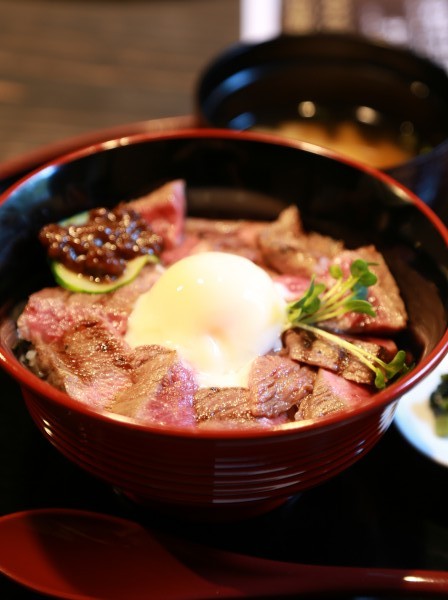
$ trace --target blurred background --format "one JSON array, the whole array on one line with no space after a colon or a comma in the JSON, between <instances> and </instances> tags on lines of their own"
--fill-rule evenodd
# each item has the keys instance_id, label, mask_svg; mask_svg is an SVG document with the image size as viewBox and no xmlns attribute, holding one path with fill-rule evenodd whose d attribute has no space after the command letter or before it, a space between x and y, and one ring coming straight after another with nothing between
<instances>
[{"instance_id":1,"label":"blurred background","mask_svg":"<svg viewBox=\"0 0 448 600\"><path fill-rule=\"evenodd\" d=\"M280 32L301 33L316 30L353 31L413 48L433 58L442 65L448 65L448 0L225 0L0 0L0 161L11 159L50 143L93 131L137 121L190 114L194 110L193 93L198 76L207 63L229 46L241 40L263 40Z\"/></svg>"},{"instance_id":2,"label":"blurred background","mask_svg":"<svg viewBox=\"0 0 448 600\"><path fill-rule=\"evenodd\" d=\"M192 92L198 73L210 57L239 38L239 1L234 0L0 0L0 162L45 144L86 132L129 122L190 113L192 109Z\"/></svg>"}]
</instances>

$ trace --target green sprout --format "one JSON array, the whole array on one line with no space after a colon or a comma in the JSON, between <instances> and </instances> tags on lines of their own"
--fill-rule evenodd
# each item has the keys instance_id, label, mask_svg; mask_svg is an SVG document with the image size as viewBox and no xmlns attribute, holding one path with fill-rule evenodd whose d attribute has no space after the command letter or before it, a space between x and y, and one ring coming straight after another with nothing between
<instances>
[{"instance_id":1,"label":"green sprout","mask_svg":"<svg viewBox=\"0 0 448 600\"><path fill-rule=\"evenodd\" d=\"M301 299L288 304L288 318L294 326L298 323L312 324L339 317L350 311L367 314L374 317L376 314L370 302L366 300L367 294L367 288L377 282L377 276L368 269L373 264L359 259L352 262L350 266L350 275L344 279L342 271L338 265L330 266L330 273L336 281L332 287L328 289L321 283L315 283L314 275L309 287Z\"/></svg>"},{"instance_id":2,"label":"green sprout","mask_svg":"<svg viewBox=\"0 0 448 600\"><path fill-rule=\"evenodd\" d=\"M321 328L319 324L324 321L338 318L349 312L360 313L375 317L376 313L371 304L367 299L368 288L377 282L377 276L368 268L376 264L357 259L350 264L350 273L345 279L341 268L337 265L330 266L330 273L335 280L334 284L328 288L322 283L316 283L313 275L310 285L301 298L288 304L287 308L288 328L297 327L311 332L338 345L353 355L375 373L375 386L379 389L383 389L390 380L399 374L403 374L409 370L406 361L406 352L400 349L389 363L385 362L366 350L335 334Z\"/></svg>"}]
</instances>

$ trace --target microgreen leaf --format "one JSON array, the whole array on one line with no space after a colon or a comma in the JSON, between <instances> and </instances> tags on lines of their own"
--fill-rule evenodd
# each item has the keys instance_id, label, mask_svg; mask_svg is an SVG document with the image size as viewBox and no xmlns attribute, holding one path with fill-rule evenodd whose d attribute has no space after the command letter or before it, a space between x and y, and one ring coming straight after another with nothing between
<instances>
[{"instance_id":1,"label":"microgreen leaf","mask_svg":"<svg viewBox=\"0 0 448 600\"><path fill-rule=\"evenodd\" d=\"M371 303L366 300L361 299L357 298L353 298L344 302L344 306L347 312L354 312L366 314L370 316L375 317L376 313L371 304Z\"/></svg>"},{"instance_id":2,"label":"microgreen leaf","mask_svg":"<svg viewBox=\"0 0 448 600\"><path fill-rule=\"evenodd\" d=\"M314 275L308 288L300 300L288 304L288 317L292 325L302 322L311 323L319 323L326 320L339 317L348 312L352 311L375 316L375 311L367 299L367 288L377 282L377 276L368 269L374 263L369 263L361 259L357 259L350 264L350 275L344 279L343 272L339 264L330 265L329 272L335 280L334 285L329 288L320 283L316 283Z\"/></svg>"},{"instance_id":3,"label":"microgreen leaf","mask_svg":"<svg viewBox=\"0 0 448 600\"><path fill-rule=\"evenodd\" d=\"M378 389L383 389L389 381L398 375L402 375L408 372L412 368L405 363L406 354L403 350L399 350L390 362L386 363L375 355L364 348L356 345L340 336L321 328L303 323L299 323L298 327L313 333L318 337L324 338L349 352L375 373L375 387Z\"/></svg>"},{"instance_id":4,"label":"microgreen leaf","mask_svg":"<svg viewBox=\"0 0 448 600\"><path fill-rule=\"evenodd\" d=\"M373 285L377 282L377 278L375 274L369 270L369 266L375 266L376 263L372 263L357 259L351 263L350 268L351 275L357 279L360 284L366 287Z\"/></svg>"},{"instance_id":5,"label":"microgreen leaf","mask_svg":"<svg viewBox=\"0 0 448 600\"><path fill-rule=\"evenodd\" d=\"M391 361L384 366L388 379L393 378L396 374L402 372L406 364L405 362L406 358L406 354L404 350L399 350Z\"/></svg>"},{"instance_id":6,"label":"microgreen leaf","mask_svg":"<svg viewBox=\"0 0 448 600\"><path fill-rule=\"evenodd\" d=\"M340 317L349 312L355 312L375 317L376 313L372 305L367 299L367 288L377 283L377 276L368 268L376 264L367 262L361 259L357 259L350 264L350 275L344 279L343 271L339 265L332 265L329 270L336 283L328 289L324 284L316 283L313 277L308 288L300 299L287 305L287 315L289 322L289 327L297 327L313 332L318 336L328 339L348 351L375 373L375 386L379 389L384 388L391 379L400 374L408 372L410 368L406 363L406 354L403 350L399 350L390 362L386 363L373 354L341 337L319 327L319 322Z\"/></svg>"},{"instance_id":7,"label":"microgreen leaf","mask_svg":"<svg viewBox=\"0 0 448 600\"><path fill-rule=\"evenodd\" d=\"M342 269L341 269L340 265L335 264L330 266L329 271L331 275L334 279L342 279L343 275Z\"/></svg>"},{"instance_id":8,"label":"microgreen leaf","mask_svg":"<svg viewBox=\"0 0 448 600\"><path fill-rule=\"evenodd\" d=\"M375 381L375 387L378 389L382 389L386 387L386 380L383 372L378 368L374 369L374 370L376 374Z\"/></svg>"},{"instance_id":9,"label":"microgreen leaf","mask_svg":"<svg viewBox=\"0 0 448 600\"><path fill-rule=\"evenodd\" d=\"M295 322L307 316L315 314L319 309L321 305L321 301L319 297L325 289L325 285L320 283L316 284L313 276L310 284L305 293L299 300L289 304L287 309L288 313L288 317L291 322Z\"/></svg>"}]
</instances>

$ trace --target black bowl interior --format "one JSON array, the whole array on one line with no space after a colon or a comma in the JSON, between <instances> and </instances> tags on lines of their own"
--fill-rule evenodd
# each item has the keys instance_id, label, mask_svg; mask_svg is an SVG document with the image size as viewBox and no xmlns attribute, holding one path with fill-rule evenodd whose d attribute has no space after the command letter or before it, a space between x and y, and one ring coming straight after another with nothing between
<instances>
[{"instance_id":1,"label":"black bowl interior","mask_svg":"<svg viewBox=\"0 0 448 600\"><path fill-rule=\"evenodd\" d=\"M368 126L373 130L378 126L397 130L397 135L404 124L413 126L420 150L436 146L448 137L448 77L443 69L425 58L395 46L377 43L355 35L320 33L305 35L285 35L260 43L239 43L231 47L206 66L198 81L195 102L199 117L207 125L243 130L259 125L274 125L280 121L298 119L297 107L300 102L312 101L318 108L316 115L322 121L333 119L355 121L358 107L371 107L377 111L381 118Z\"/></svg>"},{"instance_id":2,"label":"black bowl interior","mask_svg":"<svg viewBox=\"0 0 448 600\"><path fill-rule=\"evenodd\" d=\"M383 252L401 287L411 315L410 336L424 354L431 351L446 332L448 254L443 229L430 220L405 192L383 176L379 177L350 165L287 143L267 144L259 136L215 131L212 135L199 131L184 133L177 137L169 134L141 139L135 143L113 147L99 152L83 154L74 160L48 166L17 185L0 203L0 305L6 306L7 300L19 301L32 291L46 285L53 285L44 254L37 240L37 233L41 226L95 206L110 206L143 194L169 180L183 177L187 182L188 210L191 215L225 218L273 219L286 205L297 203L306 227L344 240L351 247L373 243Z\"/></svg>"}]
</instances>

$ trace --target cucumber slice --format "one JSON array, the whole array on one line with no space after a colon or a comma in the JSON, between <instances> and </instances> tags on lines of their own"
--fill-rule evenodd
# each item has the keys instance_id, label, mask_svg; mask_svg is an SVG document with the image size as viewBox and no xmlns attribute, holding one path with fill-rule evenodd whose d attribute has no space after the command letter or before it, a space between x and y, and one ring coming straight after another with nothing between
<instances>
[{"instance_id":1,"label":"cucumber slice","mask_svg":"<svg viewBox=\"0 0 448 600\"><path fill-rule=\"evenodd\" d=\"M97 293L105 293L110 292L122 286L131 282L148 262L155 262L156 258L149 255L142 255L128 262L122 275L117 279L111 282L105 283L96 283L85 276L68 269L61 263L56 261L52 261L51 268L56 281L60 286L74 292L82 292L94 294Z\"/></svg>"}]
</instances>

